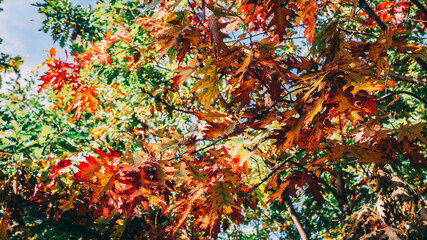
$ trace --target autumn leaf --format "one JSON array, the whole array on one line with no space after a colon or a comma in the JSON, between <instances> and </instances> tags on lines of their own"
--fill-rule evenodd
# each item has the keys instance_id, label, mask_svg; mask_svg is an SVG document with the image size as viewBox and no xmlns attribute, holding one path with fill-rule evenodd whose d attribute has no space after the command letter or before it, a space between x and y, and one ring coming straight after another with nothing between
<instances>
[{"instance_id":1,"label":"autumn leaf","mask_svg":"<svg viewBox=\"0 0 427 240\"><path fill-rule=\"evenodd\" d=\"M427 160L424 153L420 150L423 149L419 146L410 142L405 138L401 143L403 142L403 145L402 145L404 153L403 152L403 157L410 160L410 166L411 166L418 170L427 168Z\"/></svg>"},{"instance_id":2,"label":"autumn leaf","mask_svg":"<svg viewBox=\"0 0 427 240\"><path fill-rule=\"evenodd\" d=\"M228 48L226 44L224 43L223 39L227 37L227 35L220 30L227 24L219 23L218 20L219 22L219 17L213 13L209 16L208 21L208 25L212 40L212 44L218 52L222 51L224 52L228 52Z\"/></svg>"},{"instance_id":3,"label":"autumn leaf","mask_svg":"<svg viewBox=\"0 0 427 240\"><path fill-rule=\"evenodd\" d=\"M266 39L262 39L261 41L255 42L254 43L255 46L257 46L257 54L254 55L256 56L258 61L262 60L272 55L273 51L274 51L282 46L278 45L280 44L280 40Z\"/></svg>"},{"instance_id":4,"label":"autumn leaf","mask_svg":"<svg viewBox=\"0 0 427 240\"><path fill-rule=\"evenodd\" d=\"M95 202L99 202L104 195L112 193L115 186L121 190L117 181L117 175L122 166L120 163L120 154L114 151L110 150L110 153L109 153L96 149L96 151L100 157L100 159L95 158L91 156L86 156L86 161L80 163L77 167L80 170L73 176L77 182L83 182L87 186L93 191L92 196L92 200Z\"/></svg>"},{"instance_id":5,"label":"autumn leaf","mask_svg":"<svg viewBox=\"0 0 427 240\"><path fill-rule=\"evenodd\" d=\"M199 166L195 163L190 163L192 162L188 163L188 170L189 170L192 177L194 181L196 181L200 183L205 183L209 178L208 179L207 174L203 169L203 167Z\"/></svg>"},{"instance_id":6,"label":"autumn leaf","mask_svg":"<svg viewBox=\"0 0 427 240\"><path fill-rule=\"evenodd\" d=\"M195 114L200 120L204 120L208 122L220 121L224 118L228 115L215 109L208 109L206 112L196 111Z\"/></svg>"},{"instance_id":7,"label":"autumn leaf","mask_svg":"<svg viewBox=\"0 0 427 240\"><path fill-rule=\"evenodd\" d=\"M96 113L97 109L97 107L101 102L97 99L98 93L96 89L92 86L84 86L82 87L77 89L75 93L73 94L74 98L71 102L71 105L68 110L69 112L73 110L75 111L75 118L76 120L80 118L84 110L86 110L92 114Z\"/></svg>"},{"instance_id":8,"label":"autumn leaf","mask_svg":"<svg viewBox=\"0 0 427 240\"><path fill-rule=\"evenodd\" d=\"M6 209L3 214L3 216L0 220L0 238L1 240L5 240L9 239L9 236L7 231L9 224L9 219L11 218L10 214L7 209Z\"/></svg>"},{"instance_id":9,"label":"autumn leaf","mask_svg":"<svg viewBox=\"0 0 427 240\"><path fill-rule=\"evenodd\" d=\"M204 192L205 190L202 184L198 184L198 185L194 187L195 188L191 190L190 195L188 198L188 200L184 201L185 205L185 210L181 212L183 214L182 215L179 220L174 229L174 233L175 232L183 225L185 221L188 217L191 211L193 203L198 199L199 199ZM173 206L173 208L177 209L177 206Z\"/></svg>"},{"instance_id":10,"label":"autumn leaf","mask_svg":"<svg viewBox=\"0 0 427 240\"><path fill-rule=\"evenodd\" d=\"M210 65L211 61L207 61L206 66L198 70L195 74L203 74L203 78L196 82L192 88L192 92L195 92L198 97L199 101L204 105L205 109L209 109L212 101L215 101L219 93L219 89L218 86L219 82L217 68L216 66Z\"/></svg>"},{"instance_id":11,"label":"autumn leaf","mask_svg":"<svg viewBox=\"0 0 427 240\"><path fill-rule=\"evenodd\" d=\"M410 141L411 141L415 138L417 138L421 141L427 144L427 140L423 134L424 128L427 124L422 122L423 123L413 124L409 124L401 125L399 129L397 131L397 139L400 143L404 138L406 138Z\"/></svg>"},{"instance_id":12,"label":"autumn leaf","mask_svg":"<svg viewBox=\"0 0 427 240\"><path fill-rule=\"evenodd\" d=\"M73 203L76 197L80 195L81 194L80 191L74 191L72 195L68 198L70 199L60 199L59 202L61 204L63 204L57 208L61 209L63 211L67 211L74 208L74 204Z\"/></svg>"},{"instance_id":13,"label":"autumn leaf","mask_svg":"<svg viewBox=\"0 0 427 240\"><path fill-rule=\"evenodd\" d=\"M232 212L232 208L238 208L234 201L233 193L234 191L232 187L228 184L222 181L217 181L211 189L212 194L209 198L208 196L207 202L211 204L213 212L214 211L224 210L224 213L229 214Z\"/></svg>"},{"instance_id":14,"label":"autumn leaf","mask_svg":"<svg viewBox=\"0 0 427 240\"><path fill-rule=\"evenodd\" d=\"M126 195L126 204L123 209L124 209L128 216L129 217L136 212L138 212L137 210L137 206L141 206L142 210L144 211L148 211L149 209L149 203L147 197L148 196L152 194L153 193L149 190L143 187L140 187L136 189L131 193Z\"/></svg>"},{"instance_id":15,"label":"autumn leaf","mask_svg":"<svg viewBox=\"0 0 427 240\"><path fill-rule=\"evenodd\" d=\"M123 161L127 166L130 170L136 170L141 166L143 165L144 161L147 161L145 160L149 159L149 155L143 152L139 153L130 154L132 153L124 154L122 158Z\"/></svg>"},{"instance_id":16,"label":"autumn leaf","mask_svg":"<svg viewBox=\"0 0 427 240\"><path fill-rule=\"evenodd\" d=\"M179 162L177 169L176 167L176 171L174 174L174 179L179 183L185 183L191 180L190 174L191 174L189 170L187 170L187 165L185 162L181 162L180 164Z\"/></svg>"},{"instance_id":17,"label":"autumn leaf","mask_svg":"<svg viewBox=\"0 0 427 240\"><path fill-rule=\"evenodd\" d=\"M368 145L363 143L354 143L356 144L351 144L347 146L348 153L347 157L355 157L362 164L367 164L371 163L382 164L387 163L387 159L385 159L383 155L379 152L374 151L371 146Z\"/></svg>"},{"instance_id":18,"label":"autumn leaf","mask_svg":"<svg viewBox=\"0 0 427 240\"><path fill-rule=\"evenodd\" d=\"M74 179L77 181L92 181L95 176L96 172L100 171L100 170L102 166L97 160L97 159L91 156L86 156L84 161L80 162L80 164L76 167L80 170L74 174Z\"/></svg>"},{"instance_id":19,"label":"autumn leaf","mask_svg":"<svg viewBox=\"0 0 427 240\"><path fill-rule=\"evenodd\" d=\"M301 1L300 4L301 10L297 12L298 16L295 21L296 26L297 25L302 21L307 27L305 31L304 30L304 35L306 36L309 43L313 43L313 38L316 26L316 18L315 20L317 10L316 6L317 6L316 1L312 0L310 0L308 4L306 1Z\"/></svg>"},{"instance_id":20,"label":"autumn leaf","mask_svg":"<svg viewBox=\"0 0 427 240\"><path fill-rule=\"evenodd\" d=\"M197 65L193 65L195 66L181 67L179 67L175 70L174 71L179 73L179 74L172 78L172 82L171 87L172 90L177 89L179 89L183 84L197 69Z\"/></svg>"},{"instance_id":21,"label":"autumn leaf","mask_svg":"<svg viewBox=\"0 0 427 240\"><path fill-rule=\"evenodd\" d=\"M325 100L324 94L322 94L318 99L314 101L313 105L309 108L307 116L306 116L304 121L304 125L306 125L312 121L315 116L316 115L322 111L323 107L323 103Z\"/></svg>"},{"instance_id":22,"label":"autumn leaf","mask_svg":"<svg viewBox=\"0 0 427 240\"><path fill-rule=\"evenodd\" d=\"M325 104L323 105L327 105L331 104L332 106L336 106L331 109L330 113L329 113L331 117L335 117L341 114L342 116L340 117L344 118L344 117L349 120L354 124L358 121L363 119L364 118L361 116L363 109L356 104L357 100L347 94L347 93L339 91L337 91L323 103Z\"/></svg>"},{"instance_id":23,"label":"autumn leaf","mask_svg":"<svg viewBox=\"0 0 427 240\"><path fill-rule=\"evenodd\" d=\"M284 191L288 188L289 182L283 182L285 183L281 183L278 189L273 191L275 192L269 196L270 200L269 198L268 202L272 202L275 199L281 196ZM277 181L277 176L273 177L275 178L271 178L272 180ZM272 184L268 184L271 185L273 185ZM274 184L276 183L272 183ZM267 191L267 188L266 189Z\"/></svg>"},{"instance_id":24,"label":"autumn leaf","mask_svg":"<svg viewBox=\"0 0 427 240\"><path fill-rule=\"evenodd\" d=\"M115 185L116 179L116 175L118 171L117 166L113 166L108 164L105 164L101 167L103 167L102 171L95 172L94 174L96 177L96 182L94 181L85 183L91 188L93 192L92 197L92 201L94 202L98 202L105 194L109 194L113 189Z\"/></svg>"},{"instance_id":25,"label":"autumn leaf","mask_svg":"<svg viewBox=\"0 0 427 240\"><path fill-rule=\"evenodd\" d=\"M266 17L271 17L269 16L273 15L273 17L267 26L270 29L274 27L273 31L275 35L278 35L279 41L283 41L284 36L288 35L286 29L288 28L292 28L293 26L290 20L296 16L295 12L293 10L286 8L282 6L281 5L280 1L271 1L272 4Z\"/></svg>"},{"instance_id":26,"label":"autumn leaf","mask_svg":"<svg viewBox=\"0 0 427 240\"><path fill-rule=\"evenodd\" d=\"M299 171L290 176L286 178L286 181L282 183L279 187L279 189L274 192L270 197L269 203L276 198L282 195L292 196L294 197L296 196L297 188L303 188L306 184L307 186L304 191L311 194L316 202L320 205L324 201L324 197L322 196L323 190L320 184L318 179L309 174L307 170Z\"/></svg>"},{"instance_id":27,"label":"autumn leaf","mask_svg":"<svg viewBox=\"0 0 427 240\"><path fill-rule=\"evenodd\" d=\"M177 170L173 167L169 161L161 160L159 160L158 163L157 172L159 181L161 185L162 186L166 186L166 181L170 181L174 180L174 174Z\"/></svg>"},{"instance_id":28,"label":"autumn leaf","mask_svg":"<svg viewBox=\"0 0 427 240\"><path fill-rule=\"evenodd\" d=\"M364 70L360 69L359 71L348 71L346 76L345 78L347 81L346 85L342 86L344 91L348 88L352 87L351 94L353 94L353 96L360 91L364 90L365 91L369 93L371 93L375 91L381 91L385 88L385 84L377 83L381 80L372 76L366 75L362 75Z\"/></svg>"},{"instance_id":29,"label":"autumn leaf","mask_svg":"<svg viewBox=\"0 0 427 240\"><path fill-rule=\"evenodd\" d=\"M279 150L283 152L284 151L289 148L293 147L297 143L300 133L302 130L303 119L299 118L290 118L290 119L286 121L286 125L280 130L275 131L277 134L271 136L268 138L275 139L276 139L275 145L277 146Z\"/></svg>"},{"instance_id":30,"label":"autumn leaf","mask_svg":"<svg viewBox=\"0 0 427 240\"><path fill-rule=\"evenodd\" d=\"M55 164L51 166L51 168L49 171L49 176L50 178L54 178L58 177L62 174L69 171L71 169L67 168L72 165L71 160L61 159L63 160L61 160Z\"/></svg>"},{"instance_id":31,"label":"autumn leaf","mask_svg":"<svg viewBox=\"0 0 427 240\"><path fill-rule=\"evenodd\" d=\"M252 52L251 52L246 55L245 59L239 68L235 73L235 77L236 76L240 75L239 80L241 80L248 69L250 64L252 60L252 56L253 56Z\"/></svg>"}]
</instances>

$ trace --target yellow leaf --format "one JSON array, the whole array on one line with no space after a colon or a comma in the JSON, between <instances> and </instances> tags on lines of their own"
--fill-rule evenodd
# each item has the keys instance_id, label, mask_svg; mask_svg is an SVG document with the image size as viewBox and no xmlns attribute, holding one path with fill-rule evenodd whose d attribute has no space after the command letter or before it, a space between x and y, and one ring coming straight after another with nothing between
<instances>
[{"instance_id":1,"label":"yellow leaf","mask_svg":"<svg viewBox=\"0 0 427 240\"><path fill-rule=\"evenodd\" d=\"M69 210L73 208L74 208L74 206L73 202L76 197L80 194L80 191L75 191L68 200L62 199L59 200L59 203L63 204L62 205L58 207L64 212Z\"/></svg>"},{"instance_id":2,"label":"yellow leaf","mask_svg":"<svg viewBox=\"0 0 427 240\"><path fill-rule=\"evenodd\" d=\"M348 87L353 87L351 93L353 96L358 92L362 90L363 90L369 93L376 91L380 91L384 89L385 85L380 83L376 83L381 80L377 78L376 77L365 74L363 74L363 70L359 68L360 71L354 72L356 71L348 71L347 74L346 78L347 82L345 86L344 84L343 90L345 91Z\"/></svg>"},{"instance_id":3,"label":"yellow leaf","mask_svg":"<svg viewBox=\"0 0 427 240\"><path fill-rule=\"evenodd\" d=\"M189 181L191 180L190 175L190 171L187 170L187 164L184 162L180 162L176 172L175 171L174 175L176 182L180 183L184 183Z\"/></svg>"},{"instance_id":4,"label":"yellow leaf","mask_svg":"<svg viewBox=\"0 0 427 240\"><path fill-rule=\"evenodd\" d=\"M197 71L196 74L204 74L203 78L195 83L194 87L192 88L192 92L195 92L199 100L203 104L206 109L210 109L210 103L216 99L219 93L219 87L218 89L219 82L218 75L218 70L216 66L210 65L211 61L212 60L205 62L205 66Z\"/></svg>"},{"instance_id":5,"label":"yellow leaf","mask_svg":"<svg viewBox=\"0 0 427 240\"><path fill-rule=\"evenodd\" d=\"M143 153L138 153L130 154L132 153L124 154L122 158L123 162L127 164L128 168L131 170L137 170L138 168L138 167L142 166L143 162L147 160L149 157L147 153L141 152Z\"/></svg>"},{"instance_id":6,"label":"yellow leaf","mask_svg":"<svg viewBox=\"0 0 427 240\"><path fill-rule=\"evenodd\" d=\"M212 205L212 209L213 211L217 211L223 209L224 213L229 214L232 212L232 207L238 208L237 207L234 201L233 194L234 189L228 184L225 182L219 181L214 184L214 185L211 190L212 191L212 195L208 198L208 203L209 201Z\"/></svg>"}]
</instances>

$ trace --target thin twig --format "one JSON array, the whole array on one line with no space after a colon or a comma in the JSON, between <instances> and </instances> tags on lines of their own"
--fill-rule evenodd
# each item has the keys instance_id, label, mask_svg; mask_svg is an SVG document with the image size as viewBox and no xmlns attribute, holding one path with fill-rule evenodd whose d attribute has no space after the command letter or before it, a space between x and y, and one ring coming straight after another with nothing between
<instances>
[{"instance_id":1,"label":"thin twig","mask_svg":"<svg viewBox=\"0 0 427 240\"><path fill-rule=\"evenodd\" d=\"M111 56L115 56L119 54L128 50L130 50L140 46L147 45L151 45L157 43L155 42L144 42L142 43L138 43L140 44L133 45L127 48L121 50L112 54Z\"/></svg>"},{"instance_id":2,"label":"thin twig","mask_svg":"<svg viewBox=\"0 0 427 240\"><path fill-rule=\"evenodd\" d=\"M194 114L194 112L181 109L177 108L174 106L168 103L163 99L157 96L155 96L149 92L142 88L141 87L141 91L146 94L153 98L157 101L165 105L167 110L172 110L181 112L189 114Z\"/></svg>"},{"instance_id":3,"label":"thin twig","mask_svg":"<svg viewBox=\"0 0 427 240\"><path fill-rule=\"evenodd\" d=\"M309 87L313 85L313 83L311 84L310 85L297 88L287 93L277 100L276 101L274 104L264 111L267 112L268 112L273 108L280 102L285 102L291 104L295 102L291 100L285 100L284 98L292 93L296 91L301 90L305 88Z\"/></svg>"},{"instance_id":4,"label":"thin twig","mask_svg":"<svg viewBox=\"0 0 427 240\"><path fill-rule=\"evenodd\" d=\"M419 96L411 92L407 91L395 91L383 96L376 100L380 101L384 100L384 99L389 97L392 96L399 94L406 94L411 96L417 99L422 102L426 105L427 105L427 100L426 100Z\"/></svg>"},{"instance_id":5,"label":"thin twig","mask_svg":"<svg viewBox=\"0 0 427 240\"><path fill-rule=\"evenodd\" d=\"M253 190L257 188L261 185L266 181L280 170L284 165L290 161L299 154L303 152L305 150L299 150L298 152L290 156L280 163L275 166L261 181L253 186L248 192L249 193L253 191Z\"/></svg>"}]
</instances>

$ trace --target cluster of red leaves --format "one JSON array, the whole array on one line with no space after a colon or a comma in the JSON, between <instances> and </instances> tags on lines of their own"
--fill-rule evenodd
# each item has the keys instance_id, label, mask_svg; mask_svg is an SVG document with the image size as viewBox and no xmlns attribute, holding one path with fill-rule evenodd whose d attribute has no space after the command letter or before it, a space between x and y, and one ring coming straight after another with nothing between
<instances>
[{"instance_id":1,"label":"cluster of red leaves","mask_svg":"<svg viewBox=\"0 0 427 240\"><path fill-rule=\"evenodd\" d=\"M70 100L69 107L67 108L67 112L75 111L75 119L79 119L85 109L92 113L96 113L96 107L101 103L97 98L98 93L95 87L88 84L82 78L80 74L82 65L77 62L71 63L64 62L60 58L56 58L57 52L53 47L49 52L48 59L39 66L36 70L42 67L46 66L50 69L43 75L39 79L44 82L40 86L39 92L51 85L56 92L58 101L55 105L55 108L62 105L65 99L70 92L73 92L73 99Z\"/></svg>"},{"instance_id":2,"label":"cluster of red leaves","mask_svg":"<svg viewBox=\"0 0 427 240\"><path fill-rule=\"evenodd\" d=\"M405 0L384 1L376 5L374 11L382 21L387 23L392 22L396 26L400 25L407 19L408 9L410 9L411 4L410 1ZM368 18L363 22L367 24L365 25L370 28L378 26L378 25L372 18ZM362 12L358 15L362 16L366 16L366 12Z\"/></svg>"},{"instance_id":3,"label":"cluster of red leaves","mask_svg":"<svg viewBox=\"0 0 427 240\"><path fill-rule=\"evenodd\" d=\"M243 203L248 204L255 209L255 205L247 198L235 198L234 194L241 188L243 183L239 177L243 170L247 172L247 160L249 156L236 155L233 159L228 153L226 148L218 150L209 150L204 161L197 160L189 155L180 162L174 163L163 160L159 161L154 159L152 154L140 155L122 155L110 149L108 153L95 149L99 157L86 156L84 161L75 166L79 169L74 175L74 180L82 185L81 192L87 191L83 196L93 219L106 218L125 215L129 218L154 213L167 217L168 227L164 228L148 218L144 218L144 225L151 226L152 230L140 231L141 237L148 233L152 237L162 237L173 238L175 232L181 229L191 213L193 220L193 225L200 229L204 229L210 235L215 236L221 231L220 226L228 221L221 216L227 213L234 222L242 222L242 217L240 207ZM62 160L51 169L51 176L57 176L66 168L71 165L69 160ZM69 195L72 206L82 200ZM137 167L134 161L138 162ZM221 156L221 160L216 157ZM215 161L214 165L210 161ZM84 210L82 213L87 214Z\"/></svg>"},{"instance_id":4,"label":"cluster of red leaves","mask_svg":"<svg viewBox=\"0 0 427 240\"><path fill-rule=\"evenodd\" d=\"M39 93L50 85L56 92L58 101L55 105L55 108L62 105L70 92L72 92L72 98L69 102L67 112L74 111L75 115L74 120L79 119L81 115L85 110L94 114L100 102L97 98L98 92L95 86L91 84L90 80L81 75L83 71L90 69L94 62L103 65L111 65L111 57L107 51L112 44L120 40L129 46L133 38L124 29L120 29L112 36L110 30L106 36L105 39L95 44L92 43L92 47L88 49L84 52L79 54L74 54L74 63L63 62L60 58L56 58L57 52L55 48L51 48L48 52L48 58L39 66L33 71L37 70L45 66L49 68L47 72L38 79L44 82L39 87Z\"/></svg>"}]
</instances>

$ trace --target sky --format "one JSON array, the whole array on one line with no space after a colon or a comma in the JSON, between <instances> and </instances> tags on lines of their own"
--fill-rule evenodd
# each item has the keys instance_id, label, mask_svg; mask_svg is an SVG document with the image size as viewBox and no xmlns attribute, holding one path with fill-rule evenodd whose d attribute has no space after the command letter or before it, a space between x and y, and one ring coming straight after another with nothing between
<instances>
[{"instance_id":1,"label":"sky","mask_svg":"<svg viewBox=\"0 0 427 240\"><path fill-rule=\"evenodd\" d=\"M59 44L54 44L49 35L39 30L42 24L43 16L38 13L37 8L31 5L31 3L42 2L42 0L4 0L0 7L4 9L4 11L0 12L0 36L3 40L3 42L0 46L0 52L11 54L13 56L19 55L24 57L24 64L21 68L21 74L24 79L29 73L29 72L34 69L46 59L46 50L49 50L53 46L59 48ZM86 6L88 2L94 2L91 0L70 0L75 4ZM12 75L4 76L3 81L15 76ZM4 92L6 87L4 83L0 92ZM64 52L63 50L59 50L59 52Z\"/></svg>"}]
</instances>

